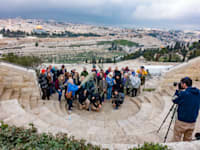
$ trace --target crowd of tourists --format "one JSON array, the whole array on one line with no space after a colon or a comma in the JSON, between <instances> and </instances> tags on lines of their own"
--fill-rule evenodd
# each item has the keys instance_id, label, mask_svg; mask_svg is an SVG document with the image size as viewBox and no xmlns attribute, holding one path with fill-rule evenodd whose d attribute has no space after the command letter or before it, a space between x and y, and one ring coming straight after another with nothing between
<instances>
[{"instance_id":1,"label":"crowd of tourists","mask_svg":"<svg viewBox=\"0 0 200 150\"><path fill-rule=\"evenodd\" d=\"M101 69L97 70L95 64L92 69L89 73L85 66L80 74L74 69L70 71L67 70L63 64L60 70L55 66L50 65L46 68L41 70L39 77L39 83L41 88L42 94L42 99L45 100L45 99L49 100L52 94L57 93L58 95L58 100L60 103L63 96L67 102L69 111L73 110L73 105L74 101L78 101L79 109L85 109L89 111L93 110L94 111L99 111L102 107L105 101L106 100L111 102L114 108L114 109L118 109L122 105L124 101L125 95L128 95L133 97L137 96L140 92L140 87L145 84L145 79L147 72L142 65L138 70L130 69L126 67L120 70L116 66L113 71L111 67L106 70Z\"/></svg>"}]
</instances>

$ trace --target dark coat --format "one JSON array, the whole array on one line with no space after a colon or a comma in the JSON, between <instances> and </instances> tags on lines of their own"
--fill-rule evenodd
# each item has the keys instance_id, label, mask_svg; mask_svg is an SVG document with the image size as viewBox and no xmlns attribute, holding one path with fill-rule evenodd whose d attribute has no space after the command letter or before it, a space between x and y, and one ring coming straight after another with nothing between
<instances>
[{"instance_id":1,"label":"dark coat","mask_svg":"<svg viewBox=\"0 0 200 150\"><path fill-rule=\"evenodd\" d=\"M121 80L121 72L117 70L115 70L114 73L114 77L116 80L116 76L119 76Z\"/></svg>"},{"instance_id":2,"label":"dark coat","mask_svg":"<svg viewBox=\"0 0 200 150\"><path fill-rule=\"evenodd\" d=\"M180 92L176 91L173 101L174 103L178 105L178 110L177 108L178 116L178 120L189 123L193 123L196 122L196 118L197 119L200 107L200 90L196 88L192 87L189 87L185 90Z\"/></svg>"},{"instance_id":3,"label":"dark coat","mask_svg":"<svg viewBox=\"0 0 200 150\"><path fill-rule=\"evenodd\" d=\"M114 86L114 90L117 90L119 92L123 92L123 87L122 80L120 79L115 79L116 84L115 82Z\"/></svg>"},{"instance_id":4,"label":"dark coat","mask_svg":"<svg viewBox=\"0 0 200 150\"><path fill-rule=\"evenodd\" d=\"M43 89L48 88L48 83L47 78L45 74L40 74L38 81L40 85L41 88Z\"/></svg>"}]
</instances>

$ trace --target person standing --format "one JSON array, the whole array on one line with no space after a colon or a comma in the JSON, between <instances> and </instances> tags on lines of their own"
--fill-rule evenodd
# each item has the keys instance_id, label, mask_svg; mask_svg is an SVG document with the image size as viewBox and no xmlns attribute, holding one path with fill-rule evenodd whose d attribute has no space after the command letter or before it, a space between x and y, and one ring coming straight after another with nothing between
<instances>
[{"instance_id":1,"label":"person standing","mask_svg":"<svg viewBox=\"0 0 200 150\"><path fill-rule=\"evenodd\" d=\"M133 97L137 96L138 92L139 88L140 90L141 81L137 74L134 75L136 76L131 75L130 78L131 83L132 87L132 89L130 90L132 94L131 96Z\"/></svg>"},{"instance_id":2,"label":"person standing","mask_svg":"<svg viewBox=\"0 0 200 150\"><path fill-rule=\"evenodd\" d=\"M105 95L107 92L107 84L105 76L104 78L103 76L101 81L100 79L99 86L99 91L101 99L101 105L103 101L104 102Z\"/></svg>"},{"instance_id":3,"label":"person standing","mask_svg":"<svg viewBox=\"0 0 200 150\"><path fill-rule=\"evenodd\" d=\"M195 124L199 113L200 105L200 90L194 87L192 87L192 80L188 77L184 77L186 78L181 79L180 83L182 89L177 89L174 96L173 101L173 103L177 104L178 108L177 109L177 113L178 117L176 121L175 120L174 130L173 141L176 142L181 141L183 136L183 141L191 141L192 139L192 135L195 128Z\"/></svg>"},{"instance_id":4,"label":"person standing","mask_svg":"<svg viewBox=\"0 0 200 150\"><path fill-rule=\"evenodd\" d=\"M84 67L82 73L81 71L81 76L85 76L84 77L88 76L88 72L86 67Z\"/></svg>"},{"instance_id":5,"label":"person standing","mask_svg":"<svg viewBox=\"0 0 200 150\"><path fill-rule=\"evenodd\" d=\"M55 86L56 90L58 94L58 98L59 102L61 102L62 94L62 93L65 88L65 78L63 74L61 74L56 81Z\"/></svg>"},{"instance_id":6,"label":"person standing","mask_svg":"<svg viewBox=\"0 0 200 150\"><path fill-rule=\"evenodd\" d=\"M74 83L73 79L69 79L67 83L67 90L66 94L69 94L71 96L66 96L67 101L68 105L68 110L71 111L72 109L73 100L75 95L75 92L79 90L78 89L81 87L79 86L74 84Z\"/></svg>"},{"instance_id":7,"label":"person standing","mask_svg":"<svg viewBox=\"0 0 200 150\"><path fill-rule=\"evenodd\" d=\"M43 69L42 68L41 73L39 77L39 83L42 90L42 99L45 100L47 98L49 101L48 87L48 83L46 75L45 76L46 71L47 70Z\"/></svg>"},{"instance_id":8,"label":"person standing","mask_svg":"<svg viewBox=\"0 0 200 150\"><path fill-rule=\"evenodd\" d=\"M109 73L107 77L106 76L107 88L107 100L110 100L112 97L112 88L114 84L114 81L112 77L112 73Z\"/></svg>"},{"instance_id":9,"label":"person standing","mask_svg":"<svg viewBox=\"0 0 200 150\"><path fill-rule=\"evenodd\" d=\"M144 85L145 83L145 79L147 75L147 71L146 71L144 66L141 66L140 69L137 70L138 76L140 77L141 81L141 85Z\"/></svg>"}]
</instances>

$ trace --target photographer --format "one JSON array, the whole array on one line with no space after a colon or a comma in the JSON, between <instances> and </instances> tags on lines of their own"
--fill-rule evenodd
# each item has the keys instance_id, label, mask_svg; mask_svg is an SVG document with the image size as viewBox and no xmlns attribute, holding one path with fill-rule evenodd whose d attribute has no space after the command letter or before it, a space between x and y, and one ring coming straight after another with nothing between
<instances>
[{"instance_id":1,"label":"photographer","mask_svg":"<svg viewBox=\"0 0 200 150\"><path fill-rule=\"evenodd\" d=\"M191 141L192 139L192 134L194 130L196 121L198 116L200 105L200 92L198 88L192 87L192 80L188 77L186 77L182 79L178 85L178 90L176 90L176 92L174 96L173 102L178 105L177 114L178 112L178 118L175 123L174 130L173 141L176 142L181 141L182 135L183 137L183 141Z\"/></svg>"}]
</instances>

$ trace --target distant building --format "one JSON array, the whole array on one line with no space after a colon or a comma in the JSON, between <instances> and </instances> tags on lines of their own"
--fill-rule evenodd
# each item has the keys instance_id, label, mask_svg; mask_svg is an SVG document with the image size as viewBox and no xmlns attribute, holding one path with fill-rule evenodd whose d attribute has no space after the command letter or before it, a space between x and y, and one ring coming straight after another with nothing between
<instances>
[{"instance_id":1,"label":"distant building","mask_svg":"<svg viewBox=\"0 0 200 150\"><path fill-rule=\"evenodd\" d=\"M40 34L48 33L43 29L43 27L39 25L34 29L33 28L33 33Z\"/></svg>"}]
</instances>

